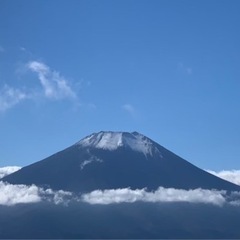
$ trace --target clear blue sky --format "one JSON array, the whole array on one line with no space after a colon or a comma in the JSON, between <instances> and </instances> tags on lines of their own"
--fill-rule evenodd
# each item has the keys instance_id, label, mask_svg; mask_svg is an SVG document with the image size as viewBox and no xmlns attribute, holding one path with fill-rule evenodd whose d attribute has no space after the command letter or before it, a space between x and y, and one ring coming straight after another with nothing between
<instances>
[{"instance_id":1,"label":"clear blue sky","mask_svg":"<svg viewBox=\"0 0 240 240\"><path fill-rule=\"evenodd\" d=\"M100 1L60 0L0 0L0 166L15 165L24 166L44 158L71 145L85 136L102 130L125 131L139 131L194 164L202 168L216 170L240 168L240 13L240 0L167 0L163 1L119 0Z\"/></svg>"}]
</instances>

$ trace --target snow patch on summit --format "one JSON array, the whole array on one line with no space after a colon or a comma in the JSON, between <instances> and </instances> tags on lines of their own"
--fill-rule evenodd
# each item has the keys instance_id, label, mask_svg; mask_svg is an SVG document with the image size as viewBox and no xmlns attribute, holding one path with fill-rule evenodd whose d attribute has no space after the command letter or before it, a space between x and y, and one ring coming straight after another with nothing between
<instances>
[{"instance_id":1,"label":"snow patch on summit","mask_svg":"<svg viewBox=\"0 0 240 240\"><path fill-rule=\"evenodd\" d=\"M82 145L87 146L93 146L97 148L110 150L114 150L123 145L122 140L122 133L105 132L101 132L97 134L93 134L86 138L82 140Z\"/></svg>"},{"instance_id":2,"label":"snow patch on summit","mask_svg":"<svg viewBox=\"0 0 240 240\"><path fill-rule=\"evenodd\" d=\"M95 133L83 139L76 144L85 147L94 147L100 149L108 150L112 151L117 149L120 147L127 147L135 151L143 153L145 156L150 155L158 154L161 158L162 156L157 147L153 145L155 143L143 135L136 132L131 133L125 132L98 132L100 133Z\"/></svg>"}]
</instances>

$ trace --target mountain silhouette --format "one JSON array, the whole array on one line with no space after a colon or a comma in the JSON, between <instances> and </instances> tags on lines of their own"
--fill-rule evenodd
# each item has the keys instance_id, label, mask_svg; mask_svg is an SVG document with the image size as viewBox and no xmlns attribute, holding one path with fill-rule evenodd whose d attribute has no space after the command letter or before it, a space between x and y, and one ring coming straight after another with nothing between
<instances>
[{"instance_id":1,"label":"mountain silhouette","mask_svg":"<svg viewBox=\"0 0 240 240\"><path fill-rule=\"evenodd\" d=\"M232 191L239 191L240 187L234 184L212 175L188 162L147 137L137 132L110 132L104 132L94 133L84 138L75 144L53 155L31 165L24 167L20 170L5 177L0 180L13 184L24 184L28 185L32 184L57 190L64 190L83 193L99 189L110 189L125 188L138 189L145 188L148 190L155 190L160 186L167 188L187 189L194 189L198 188L223 190Z\"/></svg>"}]
</instances>

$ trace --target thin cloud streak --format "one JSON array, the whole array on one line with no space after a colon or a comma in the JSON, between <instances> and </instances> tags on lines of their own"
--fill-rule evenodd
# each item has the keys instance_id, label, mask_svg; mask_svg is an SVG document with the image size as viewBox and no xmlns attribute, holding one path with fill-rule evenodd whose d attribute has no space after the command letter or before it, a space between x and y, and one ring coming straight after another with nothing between
<instances>
[{"instance_id":1,"label":"thin cloud streak","mask_svg":"<svg viewBox=\"0 0 240 240\"><path fill-rule=\"evenodd\" d=\"M3 112L13 107L17 104L28 98L29 98L28 94L19 89L8 87L10 86L6 85L0 91L0 112Z\"/></svg>"},{"instance_id":2,"label":"thin cloud streak","mask_svg":"<svg viewBox=\"0 0 240 240\"><path fill-rule=\"evenodd\" d=\"M130 115L134 116L136 112L134 107L130 104L124 104L123 106L122 104L122 109L130 114Z\"/></svg>"},{"instance_id":3,"label":"thin cloud streak","mask_svg":"<svg viewBox=\"0 0 240 240\"><path fill-rule=\"evenodd\" d=\"M59 72L52 70L45 64L41 62L36 61L32 61L27 64L28 69L32 71L33 72L37 73L38 78L43 88L45 96L50 99L54 99L57 100L65 98L69 98L73 99L77 97L75 92L71 88L69 83L68 80L61 76Z\"/></svg>"},{"instance_id":4,"label":"thin cloud streak","mask_svg":"<svg viewBox=\"0 0 240 240\"><path fill-rule=\"evenodd\" d=\"M178 62L178 67L179 71L183 73L184 74L188 75L192 75L193 73L193 69L191 67L187 66L185 66L181 61L179 64Z\"/></svg>"},{"instance_id":5,"label":"thin cloud streak","mask_svg":"<svg viewBox=\"0 0 240 240\"><path fill-rule=\"evenodd\" d=\"M72 85L70 81L63 76L57 71L51 69L49 66L42 62L38 61L30 61L18 69L18 74L26 74L26 72L30 71L36 74L37 78L36 85L38 84L38 87L35 86L30 88L25 86L21 88L16 88L6 85L0 88L0 113L8 110L12 108L26 99L34 101L38 101L40 99L45 99L54 101L71 100L73 104L78 107L83 105L79 103L78 92L78 88L77 84ZM97 108L93 103L89 104L84 104L91 109ZM21 46L21 51L26 51L26 49ZM39 86L40 82L40 88Z\"/></svg>"}]
</instances>

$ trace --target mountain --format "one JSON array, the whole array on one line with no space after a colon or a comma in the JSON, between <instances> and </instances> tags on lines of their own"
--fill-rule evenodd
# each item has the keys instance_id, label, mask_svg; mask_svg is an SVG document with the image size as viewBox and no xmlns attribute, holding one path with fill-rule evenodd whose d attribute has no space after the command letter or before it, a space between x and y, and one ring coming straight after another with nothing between
<instances>
[{"instance_id":1,"label":"mountain","mask_svg":"<svg viewBox=\"0 0 240 240\"><path fill-rule=\"evenodd\" d=\"M40 200L14 204L10 206L0 203L0 239L162 239L221 239L225 238L240 239L239 225L240 217L240 187L210 174L191 164L140 133L116 132L100 132L89 135L72 146L45 159L25 167L1 179L1 185L5 187L0 199L7 199L14 196L24 198L35 191ZM111 192L113 199L118 200L119 196L115 192L137 189L145 188L145 194L155 197L155 193L149 191L158 189L160 186L165 187L160 197L168 192L167 198L175 191L178 197L174 200L151 202L141 201L117 202L107 202L108 198L107 192ZM100 201L104 192L105 196L104 204L94 203L90 201L84 201L84 196L91 196ZM50 189L71 191L69 199L64 199L61 203L61 195L64 191L54 191ZM196 200L192 201L178 201L182 198L186 199L186 194ZM18 185L16 186L5 183L35 185L43 187ZM51 200L50 195L54 193L58 194ZM200 199L210 199L210 201L197 201ZM92 191L98 189L104 190L111 189L107 191ZM219 199L223 204L215 204ZM136 195L142 190L135 190ZM211 189L225 190L227 191L216 191ZM128 192L124 197L129 198ZM101 194L96 196L96 192ZM191 189L195 190L185 191Z\"/></svg>"},{"instance_id":2,"label":"mountain","mask_svg":"<svg viewBox=\"0 0 240 240\"><path fill-rule=\"evenodd\" d=\"M130 133L126 132L101 132L94 133L84 138L75 144L55 154L40 161L25 167L18 171L5 177L0 180L13 184L24 184L28 185L33 184L44 187L49 187L56 190L64 190L83 193L92 191L98 189L112 189L123 188L140 189L155 190L160 186L167 188L188 189L197 189L195 188L226 190L229 191L240 191L240 187L210 174L193 165L155 142L142 134L135 132Z\"/></svg>"}]
</instances>

